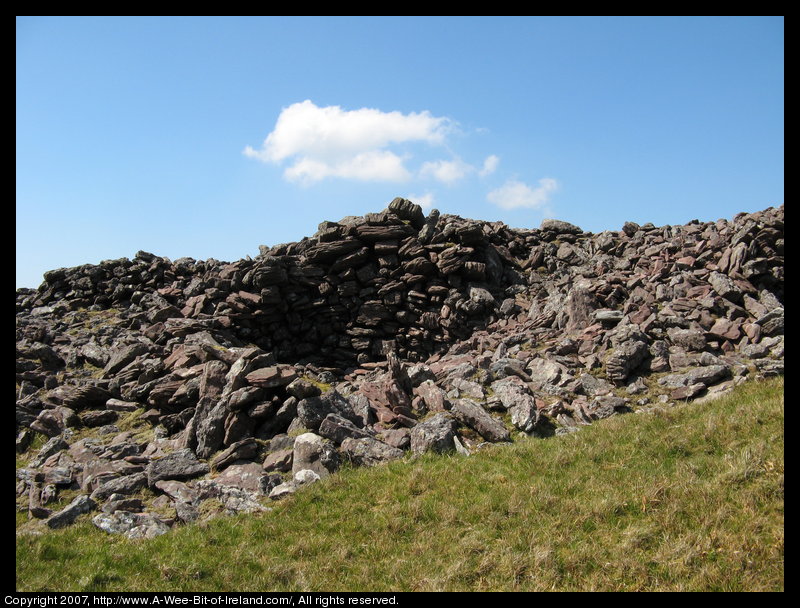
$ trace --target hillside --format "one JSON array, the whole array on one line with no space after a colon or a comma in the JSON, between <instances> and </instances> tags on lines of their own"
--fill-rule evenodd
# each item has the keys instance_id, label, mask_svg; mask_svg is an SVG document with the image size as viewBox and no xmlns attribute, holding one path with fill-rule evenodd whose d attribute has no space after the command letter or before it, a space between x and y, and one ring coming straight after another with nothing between
<instances>
[{"instance_id":1,"label":"hillside","mask_svg":"<svg viewBox=\"0 0 800 608\"><path fill-rule=\"evenodd\" d=\"M531 439L480 451L469 458L437 455L393 462L381 467L348 469L274 505L272 512L211 520L201 526L186 526L149 541L100 534L88 517L77 525L44 535L22 535L17 538L17 589L25 591L222 591L554 591L783 591L783 380L775 379L761 383L747 383L727 396L703 405L685 404L641 416L621 416L601 421L581 432L545 440Z\"/></svg>"},{"instance_id":2,"label":"hillside","mask_svg":"<svg viewBox=\"0 0 800 608\"><path fill-rule=\"evenodd\" d=\"M625 413L668 410L673 404L716 397L747 381L783 375L784 269L783 206L715 222L659 227L626 223L621 230L592 234L565 222L546 219L538 229L522 229L431 212L427 217L410 201L395 198L383 212L321 223L316 234L299 242L261 248L260 256L231 263L183 258L173 261L141 251L133 258L49 271L38 289L16 292L16 362L17 509L31 520L18 525L18 531L48 531L91 520L97 533L151 539L196 526L219 514L268 513L280 499L297 492L299 497L343 467L372 466L432 452L481 455L489 445L584 433L593 423Z\"/></svg>"}]
</instances>

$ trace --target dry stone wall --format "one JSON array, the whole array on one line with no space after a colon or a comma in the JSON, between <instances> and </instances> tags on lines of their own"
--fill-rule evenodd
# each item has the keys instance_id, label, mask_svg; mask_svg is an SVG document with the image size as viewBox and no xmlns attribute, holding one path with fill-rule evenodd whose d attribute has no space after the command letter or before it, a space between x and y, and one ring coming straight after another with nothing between
<instances>
[{"instance_id":1,"label":"dry stone wall","mask_svg":"<svg viewBox=\"0 0 800 608\"><path fill-rule=\"evenodd\" d=\"M140 251L134 258L50 271L38 290L17 290L17 449L28 461L17 473L17 505L51 527L60 527L89 512L100 529L146 538L209 514L212 502L224 513L263 510L265 497L280 498L332 473L346 460L365 467L425 451L471 451L525 434L539 437L572 432L607 416L715 395L748 378L783 374L784 270L783 206L715 222L659 227L626 223L621 230L592 234L560 220L546 220L538 229L514 230L502 224L431 213L404 199L394 199L384 211L320 224L317 234L300 242L261 248L258 257L232 263L184 258L173 261Z\"/></svg>"},{"instance_id":2,"label":"dry stone wall","mask_svg":"<svg viewBox=\"0 0 800 608\"><path fill-rule=\"evenodd\" d=\"M382 359L391 351L408 361L419 361L492 321L509 287L526 285L518 264L526 257L529 245L502 225L432 214L427 223L418 205L396 198L384 212L321 224L317 234L300 242L261 249L259 257L231 263L179 259L174 262L140 251L133 260L124 259L45 273L45 284L25 303L41 310L55 304L72 310L95 307L127 310L130 325L149 326L157 344L200 328L227 330L231 340L251 343L290 363L306 358L344 367Z\"/></svg>"}]
</instances>

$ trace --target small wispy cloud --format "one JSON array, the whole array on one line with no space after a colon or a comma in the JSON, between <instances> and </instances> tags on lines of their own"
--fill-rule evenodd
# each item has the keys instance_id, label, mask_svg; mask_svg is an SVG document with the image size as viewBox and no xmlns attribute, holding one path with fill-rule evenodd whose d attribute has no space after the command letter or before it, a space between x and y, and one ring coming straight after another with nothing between
<instances>
[{"instance_id":1,"label":"small wispy cloud","mask_svg":"<svg viewBox=\"0 0 800 608\"><path fill-rule=\"evenodd\" d=\"M551 193L558 189L558 182L552 178L543 178L538 181L538 187L532 187L518 180L509 180L501 187L491 191L487 195L487 201L504 209L515 209L522 208L541 209L547 206Z\"/></svg>"},{"instance_id":2,"label":"small wispy cloud","mask_svg":"<svg viewBox=\"0 0 800 608\"><path fill-rule=\"evenodd\" d=\"M482 169L479 171L479 175L483 177L487 176L495 172L499 164L500 160L498 156L494 155L489 155L484 161Z\"/></svg>"},{"instance_id":3,"label":"small wispy cloud","mask_svg":"<svg viewBox=\"0 0 800 608\"><path fill-rule=\"evenodd\" d=\"M447 185L452 185L460 181L471 174L477 174L482 177L484 177L494 172L499 164L499 157L495 155L490 155L485 159L481 168L475 166L465 162L461 158L456 158L452 160L438 160L425 162L420 169L420 176L424 178L433 178Z\"/></svg>"},{"instance_id":4,"label":"small wispy cloud","mask_svg":"<svg viewBox=\"0 0 800 608\"><path fill-rule=\"evenodd\" d=\"M246 156L268 163L291 163L284 171L284 177L291 181L315 182L330 177L337 177L368 181L406 181L412 174L405 166L406 158L387 148L393 145L414 142L421 142L433 145L442 144L453 123L447 118L434 116L428 111L405 114L396 111L390 112L369 108L345 110L338 106L317 107L310 99L290 106L281 111L274 128L267 136L259 150L247 145L243 152Z\"/></svg>"},{"instance_id":5,"label":"small wispy cloud","mask_svg":"<svg viewBox=\"0 0 800 608\"><path fill-rule=\"evenodd\" d=\"M409 200L419 205L424 209L427 210L432 208L436 201L434 194L430 192L425 192L424 194L420 195L411 194L406 197Z\"/></svg>"},{"instance_id":6,"label":"small wispy cloud","mask_svg":"<svg viewBox=\"0 0 800 608\"><path fill-rule=\"evenodd\" d=\"M462 179L474 170L475 168L459 159L455 159L451 161L443 160L429 161L424 163L420 170L420 175L425 178L433 178L447 185L451 185Z\"/></svg>"}]
</instances>

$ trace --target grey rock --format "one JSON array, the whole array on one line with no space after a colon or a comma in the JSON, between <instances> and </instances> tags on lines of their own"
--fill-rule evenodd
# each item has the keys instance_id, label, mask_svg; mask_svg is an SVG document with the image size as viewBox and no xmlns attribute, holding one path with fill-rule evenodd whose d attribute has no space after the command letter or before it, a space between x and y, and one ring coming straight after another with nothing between
<instances>
[{"instance_id":1,"label":"grey rock","mask_svg":"<svg viewBox=\"0 0 800 608\"><path fill-rule=\"evenodd\" d=\"M63 437L59 435L51 438L45 443L34 458L30 461L29 466L32 468L40 468L50 456L70 447Z\"/></svg>"},{"instance_id":2,"label":"grey rock","mask_svg":"<svg viewBox=\"0 0 800 608\"><path fill-rule=\"evenodd\" d=\"M462 397L480 400L485 399L485 392L482 385L473 381L460 378L453 378L451 382L453 388L448 395L454 398Z\"/></svg>"},{"instance_id":3,"label":"grey rock","mask_svg":"<svg viewBox=\"0 0 800 608\"><path fill-rule=\"evenodd\" d=\"M42 504L45 505L55 501L57 497L58 491L55 485L51 484L45 484L41 491L40 499Z\"/></svg>"},{"instance_id":4,"label":"grey rock","mask_svg":"<svg viewBox=\"0 0 800 608\"><path fill-rule=\"evenodd\" d=\"M517 405L523 404L529 401L533 402L533 398L528 387L523 380L515 376L510 376L494 382L489 386L497 399L498 398L505 409L509 409Z\"/></svg>"},{"instance_id":5,"label":"grey rock","mask_svg":"<svg viewBox=\"0 0 800 608\"><path fill-rule=\"evenodd\" d=\"M105 513L113 513L117 511L137 512L138 513L144 511L144 504L141 499L135 498L129 498L118 494L114 494L109 497L109 499L100 509Z\"/></svg>"},{"instance_id":6,"label":"grey rock","mask_svg":"<svg viewBox=\"0 0 800 608\"><path fill-rule=\"evenodd\" d=\"M50 437L54 437L62 434L67 429L80 424L80 420L72 409L62 406L58 406L51 409L43 410L36 418L34 422L29 426L33 430L39 432Z\"/></svg>"},{"instance_id":7,"label":"grey rock","mask_svg":"<svg viewBox=\"0 0 800 608\"><path fill-rule=\"evenodd\" d=\"M112 513L102 513L95 516L92 521L95 526L106 532L113 534L121 534L131 539L152 539L169 531L169 527L162 521L151 514L122 511L116 511Z\"/></svg>"},{"instance_id":8,"label":"grey rock","mask_svg":"<svg viewBox=\"0 0 800 608\"><path fill-rule=\"evenodd\" d=\"M271 490L268 497L273 500L280 500L296 492L299 486L293 479L289 481L285 482L278 485Z\"/></svg>"},{"instance_id":9,"label":"grey rock","mask_svg":"<svg viewBox=\"0 0 800 608\"><path fill-rule=\"evenodd\" d=\"M608 310L605 309L601 310L596 310L594 313L594 321L607 324L615 324L621 321L623 317L622 311L614 310Z\"/></svg>"},{"instance_id":10,"label":"grey rock","mask_svg":"<svg viewBox=\"0 0 800 608\"><path fill-rule=\"evenodd\" d=\"M415 229L420 230L425 223L425 218L421 206L403 198L397 197L389 204L388 209L401 219L408 220Z\"/></svg>"},{"instance_id":11,"label":"grey rock","mask_svg":"<svg viewBox=\"0 0 800 608\"><path fill-rule=\"evenodd\" d=\"M306 398L319 396L322 392L320 388L304 378L295 378L286 388L286 390L290 395L296 397L299 401Z\"/></svg>"},{"instance_id":12,"label":"grey rock","mask_svg":"<svg viewBox=\"0 0 800 608\"><path fill-rule=\"evenodd\" d=\"M460 399L453 403L451 410L452 415L463 424L471 428L488 441L493 442L501 442L510 441L510 435L505 426L498 420L493 417L475 402L465 399Z\"/></svg>"},{"instance_id":13,"label":"grey rock","mask_svg":"<svg viewBox=\"0 0 800 608\"><path fill-rule=\"evenodd\" d=\"M221 502L227 514L232 515L243 513L263 512L271 510L261 503L259 493L245 489L219 483L214 480L201 480L195 483L199 496L199 500L216 499Z\"/></svg>"},{"instance_id":14,"label":"grey rock","mask_svg":"<svg viewBox=\"0 0 800 608\"><path fill-rule=\"evenodd\" d=\"M398 428L396 429L387 429L379 431L376 438L392 447L404 450L410 448L410 429L406 428Z\"/></svg>"},{"instance_id":15,"label":"grey rock","mask_svg":"<svg viewBox=\"0 0 800 608\"><path fill-rule=\"evenodd\" d=\"M44 522L51 528L61 528L73 524L80 515L91 511L96 507L96 503L88 495L82 494L74 499L68 506L47 518Z\"/></svg>"},{"instance_id":16,"label":"grey rock","mask_svg":"<svg viewBox=\"0 0 800 608\"><path fill-rule=\"evenodd\" d=\"M200 499L197 490L182 482L171 480L163 480L155 483L154 487L168 496L176 502L195 503Z\"/></svg>"},{"instance_id":17,"label":"grey rock","mask_svg":"<svg viewBox=\"0 0 800 608\"><path fill-rule=\"evenodd\" d=\"M335 390L332 390L318 397L313 397L301 400L297 405L297 416L305 427L310 430L316 432L327 415L332 413L338 415L351 421L357 423L361 420L356 414L347 399Z\"/></svg>"},{"instance_id":18,"label":"grey rock","mask_svg":"<svg viewBox=\"0 0 800 608\"><path fill-rule=\"evenodd\" d=\"M259 493L263 485L262 478L267 475L260 464L255 462L243 462L227 466L223 473L213 479L216 484L237 488L251 492Z\"/></svg>"},{"instance_id":19,"label":"grey rock","mask_svg":"<svg viewBox=\"0 0 800 608\"><path fill-rule=\"evenodd\" d=\"M320 436L313 433L304 433L297 437L294 444L292 472L295 473L301 470L310 469L322 477L326 477L337 470L339 465L338 455L333 445L327 440Z\"/></svg>"},{"instance_id":20,"label":"grey rock","mask_svg":"<svg viewBox=\"0 0 800 608\"><path fill-rule=\"evenodd\" d=\"M105 408L108 410L119 412L133 412L143 407L143 406L135 402L124 401L119 399L111 398L106 401Z\"/></svg>"},{"instance_id":21,"label":"grey rock","mask_svg":"<svg viewBox=\"0 0 800 608\"><path fill-rule=\"evenodd\" d=\"M482 305L486 309L492 309L496 304L495 300L491 293L485 288L473 286L469 290L469 296L470 300Z\"/></svg>"},{"instance_id":22,"label":"grey rock","mask_svg":"<svg viewBox=\"0 0 800 608\"><path fill-rule=\"evenodd\" d=\"M749 344L745 346L740 349L741 354L751 359L758 359L763 358L769 355L769 347L764 344L760 343L758 344Z\"/></svg>"},{"instance_id":23,"label":"grey rock","mask_svg":"<svg viewBox=\"0 0 800 608\"><path fill-rule=\"evenodd\" d=\"M767 289L764 289L759 292L759 303L763 305L769 311L773 310L777 308L782 308L783 306L776 296Z\"/></svg>"},{"instance_id":24,"label":"grey rock","mask_svg":"<svg viewBox=\"0 0 800 608\"><path fill-rule=\"evenodd\" d=\"M667 333L671 342L675 345L680 346L690 351L701 351L706 347L705 336L703 331L695 329L690 329L670 328Z\"/></svg>"},{"instance_id":25,"label":"grey rock","mask_svg":"<svg viewBox=\"0 0 800 608\"><path fill-rule=\"evenodd\" d=\"M638 368L649 354L649 350L646 343L638 341L628 341L615 348L606 363L607 376L611 380L618 383L623 383L628 377L633 372Z\"/></svg>"},{"instance_id":26,"label":"grey rock","mask_svg":"<svg viewBox=\"0 0 800 608\"><path fill-rule=\"evenodd\" d=\"M207 474L210 469L207 463L199 461L192 450L188 448L183 448L151 462L146 469L148 485L152 487L157 482L163 480L187 480Z\"/></svg>"},{"instance_id":27,"label":"grey rock","mask_svg":"<svg viewBox=\"0 0 800 608\"><path fill-rule=\"evenodd\" d=\"M359 466L372 466L392 460L402 458L404 454L402 450L371 437L363 437L359 438L346 438L341 445L341 451L350 461Z\"/></svg>"},{"instance_id":28,"label":"grey rock","mask_svg":"<svg viewBox=\"0 0 800 608\"><path fill-rule=\"evenodd\" d=\"M104 482L92 492L91 497L94 501L100 502L105 500L113 494L123 494L125 495L134 493L147 486L147 474L143 472L124 476Z\"/></svg>"},{"instance_id":29,"label":"grey rock","mask_svg":"<svg viewBox=\"0 0 800 608\"><path fill-rule=\"evenodd\" d=\"M303 469L294 473L293 479L297 484L302 485L307 485L321 480L321 478L315 471L308 469Z\"/></svg>"},{"instance_id":30,"label":"grey rock","mask_svg":"<svg viewBox=\"0 0 800 608\"><path fill-rule=\"evenodd\" d=\"M149 348L143 343L137 343L132 345L118 349L113 353L103 371L103 377L106 378L112 377L136 358L149 352Z\"/></svg>"},{"instance_id":31,"label":"grey rock","mask_svg":"<svg viewBox=\"0 0 800 608\"><path fill-rule=\"evenodd\" d=\"M279 449L267 455L262 465L263 470L267 472L277 471L280 472L289 472L292 468L293 448L288 448L286 449Z\"/></svg>"},{"instance_id":32,"label":"grey rock","mask_svg":"<svg viewBox=\"0 0 800 608\"><path fill-rule=\"evenodd\" d=\"M530 376L530 384L534 389L539 390L557 385L566 370L563 365L549 359L537 358L531 362L526 369Z\"/></svg>"},{"instance_id":33,"label":"grey rock","mask_svg":"<svg viewBox=\"0 0 800 608\"><path fill-rule=\"evenodd\" d=\"M619 413L630 411L625 400L625 399L611 395L604 395L606 396L597 397L589 404L588 409L590 417L595 420L607 418Z\"/></svg>"},{"instance_id":34,"label":"grey rock","mask_svg":"<svg viewBox=\"0 0 800 608\"><path fill-rule=\"evenodd\" d=\"M577 393L592 397L605 394L612 392L614 388L612 384L585 372L577 378L578 383L574 390Z\"/></svg>"},{"instance_id":35,"label":"grey rock","mask_svg":"<svg viewBox=\"0 0 800 608\"><path fill-rule=\"evenodd\" d=\"M729 375L729 369L724 365L710 365L692 369L686 372L668 375L658 380L658 384L667 388L676 388L690 386L699 383L707 387L723 379Z\"/></svg>"},{"instance_id":36,"label":"grey rock","mask_svg":"<svg viewBox=\"0 0 800 608\"><path fill-rule=\"evenodd\" d=\"M444 413L439 413L418 424L411 430L410 439L410 446L412 454L419 455L429 451L440 453L450 452L455 449L453 442L457 426L456 421L450 416Z\"/></svg>"},{"instance_id":37,"label":"grey rock","mask_svg":"<svg viewBox=\"0 0 800 608\"><path fill-rule=\"evenodd\" d=\"M220 471L231 465L238 460L249 460L255 458L258 452L259 447L254 438L246 438L234 443L214 458L211 464L212 469Z\"/></svg>"},{"instance_id":38,"label":"grey rock","mask_svg":"<svg viewBox=\"0 0 800 608\"><path fill-rule=\"evenodd\" d=\"M331 413L323 420L319 427L319 435L332 441L339 446L346 438L359 438L370 437L371 433L365 430L359 428L351 421L336 414Z\"/></svg>"},{"instance_id":39,"label":"grey rock","mask_svg":"<svg viewBox=\"0 0 800 608\"><path fill-rule=\"evenodd\" d=\"M229 412L224 401L220 401L210 408L197 424L196 430L197 446L196 450L199 457L204 458L208 458L223 445L225 434L225 423Z\"/></svg>"},{"instance_id":40,"label":"grey rock","mask_svg":"<svg viewBox=\"0 0 800 608\"><path fill-rule=\"evenodd\" d=\"M754 322L762 327L762 334L767 336L782 335L784 332L784 309L782 308L774 308Z\"/></svg>"},{"instance_id":41,"label":"grey rock","mask_svg":"<svg viewBox=\"0 0 800 608\"><path fill-rule=\"evenodd\" d=\"M742 302L742 298L743 294L741 290L730 277L719 272L713 271L709 276L708 281L716 293L721 297L736 303Z\"/></svg>"},{"instance_id":42,"label":"grey rock","mask_svg":"<svg viewBox=\"0 0 800 608\"><path fill-rule=\"evenodd\" d=\"M98 427L114 423L118 420L118 415L116 412L109 410L101 410L97 411L93 411L83 412L79 417L83 425L87 427Z\"/></svg>"},{"instance_id":43,"label":"grey rock","mask_svg":"<svg viewBox=\"0 0 800 608\"><path fill-rule=\"evenodd\" d=\"M784 361L782 360L761 359L755 361L756 368L764 377L768 377L784 375Z\"/></svg>"},{"instance_id":44,"label":"grey rock","mask_svg":"<svg viewBox=\"0 0 800 608\"><path fill-rule=\"evenodd\" d=\"M512 424L518 429L523 432L528 433L534 432L540 424L542 418L536 406L534 399L530 395L528 400L524 398L520 400L513 406L509 408Z\"/></svg>"},{"instance_id":45,"label":"grey rock","mask_svg":"<svg viewBox=\"0 0 800 608\"><path fill-rule=\"evenodd\" d=\"M565 221L553 219L546 219L541 222L540 230L562 234L582 234L582 229Z\"/></svg>"},{"instance_id":46,"label":"grey rock","mask_svg":"<svg viewBox=\"0 0 800 608\"><path fill-rule=\"evenodd\" d=\"M65 486L69 486L74 482L76 469L80 469L75 465L60 466L56 465L54 466L46 466L43 468L44 478L44 482L56 485Z\"/></svg>"}]
</instances>

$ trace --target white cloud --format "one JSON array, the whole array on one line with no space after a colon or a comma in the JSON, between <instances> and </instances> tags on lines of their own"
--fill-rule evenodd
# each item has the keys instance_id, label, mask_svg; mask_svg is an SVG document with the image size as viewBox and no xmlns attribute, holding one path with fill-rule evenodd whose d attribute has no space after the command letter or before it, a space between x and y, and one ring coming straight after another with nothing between
<instances>
[{"instance_id":1,"label":"white cloud","mask_svg":"<svg viewBox=\"0 0 800 608\"><path fill-rule=\"evenodd\" d=\"M462 179L475 168L459 159L455 159L451 161L440 160L425 162L420 169L420 175L423 177L430 177L446 184L450 185Z\"/></svg>"},{"instance_id":2,"label":"white cloud","mask_svg":"<svg viewBox=\"0 0 800 608\"><path fill-rule=\"evenodd\" d=\"M548 203L550 194L558 188L557 180L550 178L541 178L538 183L538 187L533 188L522 182L515 180L509 180L503 186L488 193L487 200L492 203L505 209L530 208L535 209L545 207Z\"/></svg>"},{"instance_id":3,"label":"white cloud","mask_svg":"<svg viewBox=\"0 0 800 608\"><path fill-rule=\"evenodd\" d=\"M276 122L275 127L258 150L248 146L243 150L246 156L270 163L291 162L284 174L287 179L314 182L330 176L361 180L400 181L409 179L411 175L404 165L404 158L386 148L394 144L417 142L441 145L452 126L450 119L432 116L428 111L405 114L396 111L390 112L367 108L348 111L338 106L317 107L310 99L283 109Z\"/></svg>"},{"instance_id":4,"label":"white cloud","mask_svg":"<svg viewBox=\"0 0 800 608\"><path fill-rule=\"evenodd\" d=\"M391 181L398 182L407 180L412 176L403 165L403 159L390 151L375 150L364 152L340 161L322 160L304 157L298 160L284 171L284 176L290 181L298 181L306 183L312 183L330 177L336 177L368 181Z\"/></svg>"},{"instance_id":5,"label":"white cloud","mask_svg":"<svg viewBox=\"0 0 800 608\"><path fill-rule=\"evenodd\" d=\"M484 161L483 166L479 173L481 177L487 176L492 173L496 170L500 160L498 156L494 155L489 155Z\"/></svg>"},{"instance_id":6,"label":"white cloud","mask_svg":"<svg viewBox=\"0 0 800 608\"><path fill-rule=\"evenodd\" d=\"M499 157L495 155L490 155L484 161L481 169L467 163L458 158L450 161L444 160L429 161L424 163L420 170L420 176L426 178L432 178L448 185L452 185L472 173L478 173L482 178L494 172L499 164Z\"/></svg>"},{"instance_id":7,"label":"white cloud","mask_svg":"<svg viewBox=\"0 0 800 608\"><path fill-rule=\"evenodd\" d=\"M435 203L435 197L433 193L429 192L425 192L425 194L419 195L409 195L405 198L419 205L424 209L428 209L432 208Z\"/></svg>"}]
</instances>

